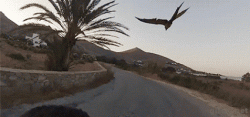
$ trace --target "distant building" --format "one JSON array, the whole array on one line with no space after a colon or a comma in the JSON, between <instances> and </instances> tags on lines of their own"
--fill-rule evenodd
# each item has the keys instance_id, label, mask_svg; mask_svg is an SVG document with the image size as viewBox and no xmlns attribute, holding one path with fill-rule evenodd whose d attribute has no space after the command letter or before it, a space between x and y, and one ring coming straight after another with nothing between
<instances>
[{"instance_id":1,"label":"distant building","mask_svg":"<svg viewBox=\"0 0 250 117\"><path fill-rule=\"evenodd\" d=\"M239 77L227 76L220 76L221 79L226 80L224 79L231 80L242 81L243 79L243 77Z\"/></svg>"},{"instance_id":2,"label":"distant building","mask_svg":"<svg viewBox=\"0 0 250 117\"><path fill-rule=\"evenodd\" d=\"M169 62L167 60L164 66L164 68L174 68L175 69L177 74L187 73L187 74L191 73L191 70L184 68L182 66L175 62Z\"/></svg>"},{"instance_id":3,"label":"distant building","mask_svg":"<svg viewBox=\"0 0 250 117\"><path fill-rule=\"evenodd\" d=\"M135 66L143 67L143 62L140 60L134 60L133 62Z\"/></svg>"},{"instance_id":4,"label":"distant building","mask_svg":"<svg viewBox=\"0 0 250 117\"><path fill-rule=\"evenodd\" d=\"M207 76L207 74L203 73L189 73L195 76Z\"/></svg>"},{"instance_id":5,"label":"distant building","mask_svg":"<svg viewBox=\"0 0 250 117\"><path fill-rule=\"evenodd\" d=\"M35 47L43 47L47 46L47 43L43 41L39 38L39 34L35 33L34 32L32 37L26 36L25 35L25 39L30 40L32 42L32 46Z\"/></svg>"},{"instance_id":6,"label":"distant building","mask_svg":"<svg viewBox=\"0 0 250 117\"><path fill-rule=\"evenodd\" d=\"M179 68L179 66L178 68L177 63L173 62L169 62L167 61L164 67L166 68L170 67L175 68L176 72Z\"/></svg>"}]
</instances>

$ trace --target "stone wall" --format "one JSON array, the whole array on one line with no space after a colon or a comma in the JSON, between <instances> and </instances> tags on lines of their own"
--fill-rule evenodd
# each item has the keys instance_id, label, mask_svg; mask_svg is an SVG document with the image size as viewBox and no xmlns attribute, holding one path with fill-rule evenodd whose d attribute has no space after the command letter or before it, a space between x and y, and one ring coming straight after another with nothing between
<instances>
[{"instance_id":1,"label":"stone wall","mask_svg":"<svg viewBox=\"0 0 250 117\"><path fill-rule=\"evenodd\" d=\"M98 62L94 62L94 64L98 64L102 69L97 71L89 71L65 72L49 71L33 70L29 70L13 69L0 67L0 83L1 93L4 94L10 94L10 95L17 91L20 92L26 93L39 92L49 88L52 89L59 88L69 88L73 86L77 86L84 85L91 82L92 81L99 76L107 73L107 70L101 66Z\"/></svg>"}]
</instances>

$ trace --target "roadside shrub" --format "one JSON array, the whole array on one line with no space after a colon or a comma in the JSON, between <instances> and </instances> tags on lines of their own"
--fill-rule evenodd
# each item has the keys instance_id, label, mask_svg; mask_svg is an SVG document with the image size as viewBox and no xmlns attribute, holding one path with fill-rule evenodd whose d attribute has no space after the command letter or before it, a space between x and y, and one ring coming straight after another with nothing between
<instances>
[{"instance_id":1,"label":"roadside shrub","mask_svg":"<svg viewBox=\"0 0 250 117\"><path fill-rule=\"evenodd\" d=\"M169 81L170 76L167 74L161 72L161 73L156 74L158 75L158 78L159 76L162 80L166 80Z\"/></svg>"},{"instance_id":2,"label":"roadside shrub","mask_svg":"<svg viewBox=\"0 0 250 117\"><path fill-rule=\"evenodd\" d=\"M128 65L124 59L119 60L117 61L116 65L125 70L127 70L129 66Z\"/></svg>"},{"instance_id":3,"label":"roadside shrub","mask_svg":"<svg viewBox=\"0 0 250 117\"><path fill-rule=\"evenodd\" d=\"M98 56L95 58L99 61L103 62L107 62L107 57L105 56Z\"/></svg>"},{"instance_id":4,"label":"roadside shrub","mask_svg":"<svg viewBox=\"0 0 250 117\"><path fill-rule=\"evenodd\" d=\"M26 54L26 58L29 59L31 58L31 54Z\"/></svg>"},{"instance_id":5,"label":"roadside shrub","mask_svg":"<svg viewBox=\"0 0 250 117\"><path fill-rule=\"evenodd\" d=\"M1 33L0 37L3 38L8 39L9 37L7 34L3 33Z\"/></svg>"},{"instance_id":6,"label":"roadside shrub","mask_svg":"<svg viewBox=\"0 0 250 117\"><path fill-rule=\"evenodd\" d=\"M96 57L92 55L87 54L83 54L82 56L81 54L81 59L86 61L92 63L96 60Z\"/></svg>"},{"instance_id":7,"label":"roadside shrub","mask_svg":"<svg viewBox=\"0 0 250 117\"><path fill-rule=\"evenodd\" d=\"M193 86L191 85L195 83L196 82L191 79L192 78L187 77L189 78L181 78L179 82L178 83L178 84L187 88L191 88Z\"/></svg>"},{"instance_id":8,"label":"roadside shrub","mask_svg":"<svg viewBox=\"0 0 250 117\"><path fill-rule=\"evenodd\" d=\"M181 80L181 76L174 76L174 77L170 79L170 83L171 82L175 84L176 84Z\"/></svg>"},{"instance_id":9,"label":"roadside shrub","mask_svg":"<svg viewBox=\"0 0 250 117\"><path fill-rule=\"evenodd\" d=\"M7 40L6 39L6 43L12 46L14 46L14 45L13 41Z\"/></svg>"},{"instance_id":10,"label":"roadside shrub","mask_svg":"<svg viewBox=\"0 0 250 117\"><path fill-rule=\"evenodd\" d=\"M175 68L171 67L166 67L168 68L162 68L162 71L165 72L169 72L173 73L176 72Z\"/></svg>"},{"instance_id":11,"label":"roadside shrub","mask_svg":"<svg viewBox=\"0 0 250 117\"><path fill-rule=\"evenodd\" d=\"M25 58L22 54L18 53L17 54L11 53L13 54L5 55L11 57L13 59L20 60L21 61L25 61Z\"/></svg>"},{"instance_id":12,"label":"roadside shrub","mask_svg":"<svg viewBox=\"0 0 250 117\"><path fill-rule=\"evenodd\" d=\"M152 61L149 61L147 67L146 66L147 71L145 72L150 72L154 74L155 73L159 73L160 71L160 67L157 65L158 64Z\"/></svg>"}]
</instances>

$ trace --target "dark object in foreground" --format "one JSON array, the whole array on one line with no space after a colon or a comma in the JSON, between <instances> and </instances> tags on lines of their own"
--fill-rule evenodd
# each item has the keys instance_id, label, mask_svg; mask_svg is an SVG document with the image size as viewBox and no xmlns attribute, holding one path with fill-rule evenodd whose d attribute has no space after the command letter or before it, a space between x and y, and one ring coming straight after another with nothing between
<instances>
[{"instance_id":1,"label":"dark object in foreground","mask_svg":"<svg viewBox=\"0 0 250 117\"><path fill-rule=\"evenodd\" d=\"M171 27L173 21L183 15L189 8L186 9L179 13L178 13L180 8L184 2L178 7L177 8L171 19L169 21L166 19L155 19L157 18L151 19L143 19L136 17L137 19L145 23L155 24L159 24L164 25L166 30Z\"/></svg>"},{"instance_id":2,"label":"dark object in foreground","mask_svg":"<svg viewBox=\"0 0 250 117\"><path fill-rule=\"evenodd\" d=\"M20 116L23 117L89 117L89 115L85 112L80 109L76 109L76 108L61 106L52 105L48 106L42 106L34 108L26 112L22 115Z\"/></svg>"}]
</instances>

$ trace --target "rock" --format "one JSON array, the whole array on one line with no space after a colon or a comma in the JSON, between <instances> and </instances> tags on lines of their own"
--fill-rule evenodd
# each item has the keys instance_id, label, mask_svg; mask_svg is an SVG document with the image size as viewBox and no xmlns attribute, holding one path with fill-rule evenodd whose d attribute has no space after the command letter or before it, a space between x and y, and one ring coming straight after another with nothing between
<instances>
[{"instance_id":1,"label":"rock","mask_svg":"<svg viewBox=\"0 0 250 117\"><path fill-rule=\"evenodd\" d=\"M24 75L22 76L24 80L28 81L31 80L31 77L29 73L24 73L26 74L22 74Z\"/></svg>"},{"instance_id":2,"label":"rock","mask_svg":"<svg viewBox=\"0 0 250 117\"><path fill-rule=\"evenodd\" d=\"M43 86L47 87L47 86L51 85L50 84L49 80L44 80L43 82Z\"/></svg>"},{"instance_id":3,"label":"rock","mask_svg":"<svg viewBox=\"0 0 250 117\"><path fill-rule=\"evenodd\" d=\"M0 82L0 87L4 86L8 86L6 84L1 81Z\"/></svg>"},{"instance_id":4,"label":"rock","mask_svg":"<svg viewBox=\"0 0 250 117\"><path fill-rule=\"evenodd\" d=\"M42 75L41 74L38 78L38 81L42 81L46 80L46 77Z\"/></svg>"},{"instance_id":5,"label":"rock","mask_svg":"<svg viewBox=\"0 0 250 117\"><path fill-rule=\"evenodd\" d=\"M89 117L89 115L85 112L80 109L72 108L73 107L59 106L55 105L51 105L49 106L44 106L36 107L30 110L22 115L20 116L23 117Z\"/></svg>"},{"instance_id":6,"label":"rock","mask_svg":"<svg viewBox=\"0 0 250 117\"><path fill-rule=\"evenodd\" d=\"M15 76L10 76L9 79L12 80L17 80L17 77Z\"/></svg>"},{"instance_id":7,"label":"rock","mask_svg":"<svg viewBox=\"0 0 250 117\"><path fill-rule=\"evenodd\" d=\"M21 77L22 75L22 73L21 72L17 72L16 75L17 77Z\"/></svg>"}]
</instances>

